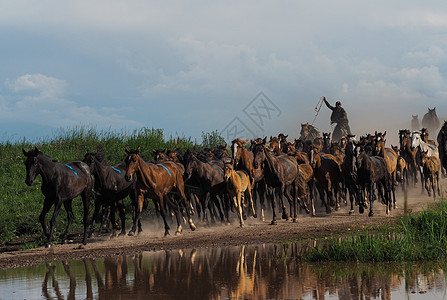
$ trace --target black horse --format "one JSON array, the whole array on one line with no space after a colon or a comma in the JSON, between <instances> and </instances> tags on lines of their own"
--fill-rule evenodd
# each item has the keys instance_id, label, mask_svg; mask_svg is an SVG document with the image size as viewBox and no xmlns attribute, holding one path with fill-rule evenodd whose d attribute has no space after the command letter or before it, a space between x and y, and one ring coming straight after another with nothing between
<instances>
[{"instance_id":1,"label":"black horse","mask_svg":"<svg viewBox=\"0 0 447 300\"><path fill-rule=\"evenodd\" d=\"M125 235L125 216L124 199L128 196L130 197L134 206L135 206L137 198L135 184L136 180L127 181L125 177L125 164L121 164L113 166L106 163L104 150L99 152L91 152L85 154L83 162L87 164L90 168L91 172L95 177L94 190L97 196L95 202L95 208L90 229L89 236L93 233L95 222L101 207L110 211L110 221L112 225L113 235L114 237L116 228L115 223L115 210L118 209L121 221L121 231L119 235ZM141 227L141 222L138 226Z\"/></svg>"},{"instance_id":2,"label":"black horse","mask_svg":"<svg viewBox=\"0 0 447 300\"><path fill-rule=\"evenodd\" d=\"M72 200L80 194L82 198L84 214L83 220L84 226L84 234L82 242L85 246L87 242L87 234L90 199L92 192L93 182L89 167L84 163L80 161L74 161L67 163L61 163L40 151L36 148L29 151L22 150L26 158L25 164L26 168L26 178L25 183L30 187L33 183L38 174L42 176L42 183L41 190L45 198L42 211L39 217L39 221L41 224L45 235L47 239L47 243L46 247L51 247L56 219L60 212L62 204L67 212L68 223L65 231L61 237L63 244L66 240L69 229L74 219L72 208ZM55 207L50 223L50 227L49 232L45 223L45 217L54 203Z\"/></svg>"},{"instance_id":3,"label":"black horse","mask_svg":"<svg viewBox=\"0 0 447 300\"><path fill-rule=\"evenodd\" d=\"M341 165L344 184L345 188L349 191L350 205L350 209L349 214L354 214L354 201L358 203L359 207L359 212L363 214L365 206L364 203L359 201L358 197L360 189L359 188L357 171L356 164L356 158L355 154L356 142L353 140L349 140L345 149L345 156Z\"/></svg>"}]
</instances>

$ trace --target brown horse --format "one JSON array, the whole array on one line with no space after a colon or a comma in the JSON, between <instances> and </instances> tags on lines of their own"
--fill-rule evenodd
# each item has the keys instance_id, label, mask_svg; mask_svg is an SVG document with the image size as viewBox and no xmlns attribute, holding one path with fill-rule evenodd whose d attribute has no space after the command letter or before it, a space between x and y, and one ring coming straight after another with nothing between
<instances>
[{"instance_id":1,"label":"brown horse","mask_svg":"<svg viewBox=\"0 0 447 300\"><path fill-rule=\"evenodd\" d=\"M407 166L407 177L411 178L412 183L414 186L417 182L417 172L418 168L417 161L418 148L412 150L411 143L411 133L408 129L399 130L399 141L400 145L399 148L399 152L405 161Z\"/></svg>"},{"instance_id":2,"label":"brown horse","mask_svg":"<svg viewBox=\"0 0 447 300\"><path fill-rule=\"evenodd\" d=\"M260 143L253 144L254 161L253 164L255 168L263 166L264 175L266 183L269 188L269 195L272 203L273 217L270 225L277 225L276 210L276 201L272 191L275 190L281 199L285 195L289 202L291 211L293 206L293 221L296 221L297 214L296 209L296 200L295 196L296 192L296 181L299 175L297 163L295 159L286 155L275 156L266 146L266 138ZM287 219L288 217L283 204L283 218Z\"/></svg>"},{"instance_id":3,"label":"brown horse","mask_svg":"<svg viewBox=\"0 0 447 300\"><path fill-rule=\"evenodd\" d=\"M313 169L311 165L307 163L299 164L298 163L299 175L297 183L297 197L300 201L300 206L304 208L308 214L311 212L311 216L316 216L314 201L313 193L312 193L314 185L314 176ZM310 205L311 210L308 209Z\"/></svg>"},{"instance_id":4,"label":"brown horse","mask_svg":"<svg viewBox=\"0 0 447 300\"><path fill-rule=\"evenodd\" d=\"M387 170L390 176L391 183L390 188L392 194L393 200L393 206L395 209L397 208L396 203L395 191L398 156L396 152L390 148L385 148L385 144L386 140L385 138L386 134L386 130L383 134L376 132L375 137L376 135L376 155L382 157L385 161L387 166Z\"/></svg>"},{"instance_id":5,"label":"brown horse","mask_svg":"<svg viewBox=\"0 0 447 300\"><path fill-rule=\"evenodd\" d=\"M158 164L144 161L140 156L140 146L135 150L131 150L125 149L127 156L125 160L126 166L126 179L130 182L136 173L136 186L138 198L134 213L133 227L129 233L132 236L135 232L137 223L139 222L141 212L145 198L150 198L154 201L155 207L159 210L164 222L165 228L164 236L169 235L169 226L167 222L164 201L164 196L171 191L177 192L183 202L184 207L189 208L184 191L184 186L183 175L178 167L175 163L168 161ZM176 234L182 232L182 228L179 217L178 207L172 207L175 213L177 221L177 229ZM195 230L195 226L190 216L188 208L186 211L191 230Z\"/></svg>"},{"instance_id":6,"label":"brown horse","mask_svg":"<svg viewBox=\"0 0 447 300\"><path fill-rule=\"evenodd\" d=\"M320 137L320 133L317 128L312 125L308 123L301 123L300 140L305 141L313 141L315 138Z\"/></svg>"},{"instance_id":7,"label":"brown horse","mask_svg":"<svg viewBox=\"0 0 447 300\"><path fill-rule=\"evenodd\" d=\"M85 246L87 242L87 234L90 200L93 184L92 175L88 166L84 163L80 161L74 161L67 163L60 163L40 151L35 146L35 149L28 151L21 149L26 158L25 164L26 168L26 177L25 182L28 186L32 186L36 177L41 174L42 180L41 190L45 198L42 211L39 218L42 228L47 239L46 247L51 247L56 219L60 212L61 208L63 204L67 214L68 223L65 231L62 235L62 242L65 243L69 229L74 219L72 208L72 200L80 194L82 198L84 214L83 218L84 228L84 234L82 242ZM55 206L53 214L51 218L49 232L45 223L45 216L53 205Z\"/></svg>"},{"instance_id":8,"label":"brown horse","mask_svg":"<svg viewBox=\"0 0 447 300\"><path fill-rule=\"evenodd\" d=\"M436 145L435 141L430 139L429 138L429 130L426 128L422 128L421 131L421 136L422 140L426 143L431 143L432 145Z\"/></svg>"},{"instance_id":9,"label":"brown horse","mask_svg":"<svg viewBox=\"0 0 447 300\"><path fill-rule=\"evenodd\" d=\"M408 168L407 164L405 160L401 155L400 150L398 146L392 146L393 151L395 151L398 156L398 159L396 173L396 180L401 184L402 190L406 189L404 187L409 185L408 174Z\"/></svg>"},{"instance_id":10,"label":"brown horse","mask_svg":"<svg viewBox=\"0 0 447 300\"><path fill-rule=\"evenodd\" d=\"M254 158L254 153L246 149L244 145L247 144L247 141L238 138L233 140L231 146L235 168L237 170L245 170L248 174L252 184L253 192L254 203L257 203L255 197L259 197L260 207L261 220L264 221L265 219L265 195L267 187L264 179L264 175L261 167L254 168L253 164Z\"/></svg>"},{"instance_id":11,"label":"brown horse","mask_svg":"<svg viewBox=\"0 0 447 300\"><path fill-rule=\"evenodd\" d=\"M425 189L427 190L428 196L431 196L431 189L433 192L433 199L436 195L435 186L435 181L437 187L438 197L440 194L439 182L439 178L440 164L438 158L434 156L428 156L426 151L421 151L421 159L424 175L424 181ZM428 181L430 181L430 186L428 185Z\"/></svg>"},{"instance_id":12,"label":"brown horse","mask_svg":"<svg viewBox=\"0 0 447 300\"><path fill-rule=\"evenodd\" d=\"M432 109L428 108L428 112L423 116L422 123L421 122L422 127L427 128L431 132L437 132L440 126L440 122L436 112L436 107L435 107Z\"/></svg>"},{"instance_id":13,"label":"brown horse","mask_svg":"<svg viewBox=\"0 0 447 300\"><path fill-rule=\"evenodd\" d=\"M254 217L256 218L257 216L254 208L251 190L252 190L251 181L246 171L242 170L235 171L232 166L232 161L225 162L224 169L224 176L226 184L226 189L229 196L233 201L233 204L237 212L239 219L241 228L244 224L243 215L244 217L244 204L242 200L242 196L244 196L244 200L246 200L252 211Z\"/></svg>"},{"instance_id":14,"label":"brown horse","mask_svg":"<svg viewBox=\"0 0 447 300\"><path fill-rule=\"evenodd\" d=\"M310 164L313 168L315 179L315 184L323 204L326 208L326 212L330 213L332 210L331 206L335 206L335 210L340 209L339 199L340 185L342 181L341 168L335 157L329 154L321 154L316 146L313 146L310 151L309 155L310 159ZM333 195L336 201L334 203Z\"/></svg>"}]
</instances>

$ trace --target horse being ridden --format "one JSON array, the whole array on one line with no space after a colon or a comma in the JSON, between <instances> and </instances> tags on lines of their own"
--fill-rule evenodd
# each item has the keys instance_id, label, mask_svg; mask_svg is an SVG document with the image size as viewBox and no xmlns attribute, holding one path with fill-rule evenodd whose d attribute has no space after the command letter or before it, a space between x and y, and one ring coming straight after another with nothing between
<instances>
[{"instance_id":1,"label":"horse being ridden","mask_svg":"<svg viewBox=\"0 0 447 300\"><path fill-rule=\"evenodd\" d=\"M137 195L138 199L134 214L133 226L128 235L133 235L136 229L136 225L140 220L140 215L145 198L151 198L163 219L165 227L165 236L169 234L169 226L167 222L164 201L164 196L169 192L174 191L178 193L185 207L189 208L184 191L184 187L183 174L174 162L167 161L159 164L144 161L140 156L140 146L135 150L131 150L125 149L127 156L125 160L126 166L125 178L129 181L132 181L133 175L137 175L136 183ZM182 227L180 223L178 207L175 206L171 208L174 210L177 222L177 229L176 234L182 232ZM195 226L190 216L188 208L186 211L191 230L195 230Z\"/></svg>"},{"instance_id":2,"label":"horse being ridden","mask_svg":"<svg viewBox=\"0 0 447 300\"><path fill-rule=\"evenodd\" d=\"M40 151L36 148L27 152L23 148L22 151L26 158L25 164L26 168L26 178L25 183L30 187L33 183L38 174L42 176L42 183L41 190L45 198L42 211L39 217L40 222L47 240L46 247L51 247L56 219L63 204L67 213L68 222L65 231L62 235L62 243L66 241L69 229L74 219L72 208L72 200L80 194L82 198L84 214L83 218L84 232L82 243L85 245L87 241L88 216L89 212L90 199L92 192L93 182L89 167L84 163L80 161L74 161L67 163L60 163ZM55 206L53 214L50 223L50 227L49 232L45 223L45 216L53 205Z\"/></svg>"},{"instance_id":3,"label":"horse being ridden","mask_svg":"<svg viewBox=\"0 0 447 300\"><path fill-rule=\"evenodd\" d=\"M110 209L110 223L111 221L113 231L112 236L114 236L116 228L115 223L115 209L118 208L121 221L121 232L119 235L125 235L125 215L124 198L128 196L130 197L133 205L135 206L137 198L135 185L136 181L135 180L129 181L125 179L125 164L120 164L112 166L105 161L105 154L104 150L99 152L91 152L85 154L83 162L88 165L95 179L94 186L94 190L96 194L95 208L90 228L89 237L93 233L96 219L97 216L101 207L105 207L106 209ZM138 225L141 230L141 222Z\"/></svg>"}]
</instances>

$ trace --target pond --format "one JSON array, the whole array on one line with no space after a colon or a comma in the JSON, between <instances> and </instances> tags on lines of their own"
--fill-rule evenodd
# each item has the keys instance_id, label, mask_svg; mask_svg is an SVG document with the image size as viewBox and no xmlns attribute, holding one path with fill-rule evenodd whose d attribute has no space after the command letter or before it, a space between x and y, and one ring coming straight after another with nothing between
<instances>
[{"instance_id":1,"label":"pond","mask_svg":"<svg viewBox=\"0 0 447 300\"><path fill-rule=\"evenodd\" d=\"M297 260L297 254L301 252L300 243L271 244L149 252L144 252L138 255L67 261L53 261L38 265L12 269L0 270L0 299L159 299L426 299L446 299L446 286L445 264L437 263L410 263L396 264L392 263L370 264L346 263L302 263Z\"/></svg>"}]
</instances>

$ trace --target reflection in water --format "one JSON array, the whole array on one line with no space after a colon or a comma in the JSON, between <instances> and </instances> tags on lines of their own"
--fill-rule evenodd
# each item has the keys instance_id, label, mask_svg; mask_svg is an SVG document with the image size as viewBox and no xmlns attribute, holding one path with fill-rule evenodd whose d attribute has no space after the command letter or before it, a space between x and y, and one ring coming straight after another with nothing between
<instances>
[{"instance_id":1,"label":"reflection in water","mask_svg":"<svg viewBox=\"0 0 447 300\"><path fill-rule=\"evenodd\" d=\"M330 299L406 299L426 293L437 298L443 298L446 290L445 265L438 263L410 264L376 264L332 263L302 264L296 259L301 250L301 244L285 244L283 245L268 245L148 252L128 257L122 256L92 260L53 262L37 266L0 271L0 299L21 298L65 299L154 299Z\"/></svg>"}]
</instances>

